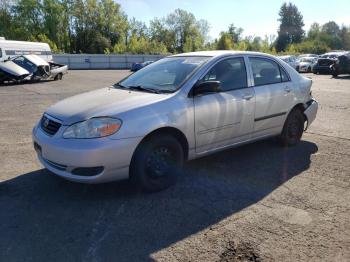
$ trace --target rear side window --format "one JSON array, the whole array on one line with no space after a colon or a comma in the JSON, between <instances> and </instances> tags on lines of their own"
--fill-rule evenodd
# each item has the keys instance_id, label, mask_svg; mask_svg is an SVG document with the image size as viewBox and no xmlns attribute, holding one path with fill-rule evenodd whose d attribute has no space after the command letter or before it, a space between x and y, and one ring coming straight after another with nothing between
<instances>
[{"instance_id":1,"label":"rear side window","mask_svg":"<svg viewBox=\"0 0 350 262\"><path fill-rule=\"evenodd\" d=\"M244 58L230 58L219 62L211 68L209 72L205 76L203 80L206 81L220 81L222 91L228 91L247 87L247 76L246 69L244 61Z\"/></svg>"},{"instance_id":2,"label":"rear side window","mask_svg":"<svg viewBox=\"0 0 350 262\"><path fill-rule=\"evenodd\" d=\"M255 86L273 84L278 83L285 82L289 81L289 77L283 68L280 67L277 63L272 60L263 58L249 58L252 68Z\"/></svg>"}]
</instances>

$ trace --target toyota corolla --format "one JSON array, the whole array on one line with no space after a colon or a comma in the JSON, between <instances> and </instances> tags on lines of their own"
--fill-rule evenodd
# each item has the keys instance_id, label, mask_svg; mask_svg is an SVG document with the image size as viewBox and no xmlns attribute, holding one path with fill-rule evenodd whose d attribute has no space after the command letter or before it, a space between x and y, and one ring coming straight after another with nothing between
<instances>
[{"instance_id":1,"label":"toyota corolla","mask_svg":"<svg viewBox=\"0 0 350 262\"><path fill-rule=\"evenodd\" d=\"M99 183L130 178L147 191L158 191L174 184L181 171L181 167L184 161L201 157L222 150L269 137L278 136L283 146L294 146L299 142L305 129L312 123L316 116L318 104L311 96L312 81L300 75L290 66L278 58L262 53L226 51L206 51L174 55L164 58L131 75L112 86L68 98L48 108L33 130L34 147L41 163L48 169L59 176L72 181L87 183Z\"/></svg>"}]
</instances>

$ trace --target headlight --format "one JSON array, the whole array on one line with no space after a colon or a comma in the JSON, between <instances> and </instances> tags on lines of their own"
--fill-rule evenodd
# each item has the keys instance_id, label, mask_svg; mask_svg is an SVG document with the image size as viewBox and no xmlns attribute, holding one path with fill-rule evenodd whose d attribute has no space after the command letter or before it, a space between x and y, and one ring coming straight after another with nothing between
<instances>
[{"instance_id":1,"label":"headlight","mask_svg":"<svg viewBox=\"0 0 350 262\"><path fill-rule=\"evenodd\" d=\"M106 117L100 117L98 118L92 118L85 121L74 124L70 126L65 130L63 134L63 138L75 138L79 139L94 138L105 137L116 133L120 128L123 122L119 119Z\"/></svg>"}]
</instances>

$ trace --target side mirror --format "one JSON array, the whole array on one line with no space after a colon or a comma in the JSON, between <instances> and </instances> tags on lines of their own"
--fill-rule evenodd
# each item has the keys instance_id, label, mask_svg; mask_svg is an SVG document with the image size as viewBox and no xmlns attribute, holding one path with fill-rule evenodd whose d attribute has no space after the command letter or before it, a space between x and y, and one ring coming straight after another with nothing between
<instances>
[{"instance_id":1,"label":"side mirror","mask_svg":"<svg viewBox=\"0 0 350 262\"><path fill-rule=\"evenodd\" d=\"M194 88L193 93L194 97L195 96L206 94L215 93L221 92L220 83L220 81L204 81L206 82L197 83Z\"/></svg>"}]
</instances>

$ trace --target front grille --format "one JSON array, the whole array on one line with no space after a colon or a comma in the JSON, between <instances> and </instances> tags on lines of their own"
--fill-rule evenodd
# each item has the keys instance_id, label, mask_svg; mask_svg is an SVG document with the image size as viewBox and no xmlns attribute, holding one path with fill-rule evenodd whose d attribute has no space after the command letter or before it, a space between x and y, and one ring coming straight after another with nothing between
<instances>
[{"instance_id":1,"label":"front grille","mask_svg":"<svg viewBox=\"0 0 350 262\"><path fill-rule=\"evenodd\" d=\"M50 119L44 115L43 116L40 122L40 126L42 130L46 133L50 135L54 135L58 131L61 126L61 124L57 122Z\"/></svg>"}]
</instances>

